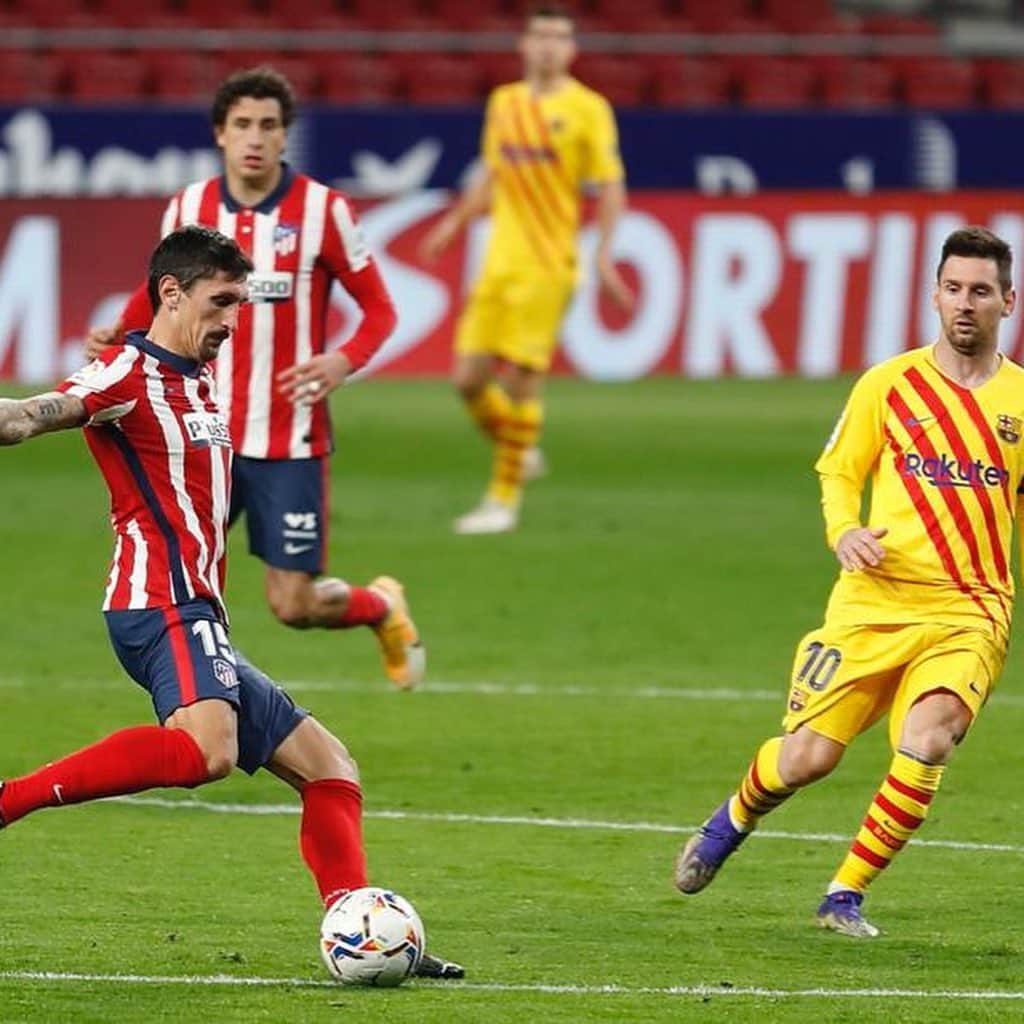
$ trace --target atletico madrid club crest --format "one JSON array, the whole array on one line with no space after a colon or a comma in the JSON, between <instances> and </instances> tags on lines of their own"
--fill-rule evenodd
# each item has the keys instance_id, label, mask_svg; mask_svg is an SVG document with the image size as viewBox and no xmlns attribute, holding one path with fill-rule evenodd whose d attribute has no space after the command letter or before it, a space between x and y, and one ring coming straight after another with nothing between
<instances>
[{"instance_id":1,"label":"atletico madrid club crest","mask_svg":"<svg viewBox=\"0 0 1024 1024\"><path fill-rule=\"evenodd\" d=\"M280 223L274 227L274 248L277 255L282 256L287 256L292 254L296 251L298 238L298 226Z\"/></svg>"},{"instance_id":2,"label":"atletico madrid club crest","mask_svg":"<svg viewBox=\"0 0 1024 1024\"><path fill-rule=\"evenodd\" d=\"M1022 421L1021 418L1012 416L1005 414L998 414L996 422L997 432L1002 439L1008 443L1012 444L1016 444L1020 441Z\"/></svg>"}]
</instances>

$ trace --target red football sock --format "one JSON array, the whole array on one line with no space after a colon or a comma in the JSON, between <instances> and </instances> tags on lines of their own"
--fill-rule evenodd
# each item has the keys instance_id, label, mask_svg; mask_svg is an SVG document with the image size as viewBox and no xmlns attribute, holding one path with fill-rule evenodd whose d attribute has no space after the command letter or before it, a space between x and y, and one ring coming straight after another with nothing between
<instances>
[{"instance_id":1,"label":"red football sock","mask_svg":"<svg viewBox=\"0 0 1024 1024\"><path fill-rule=\"evenodd\" d=\"M30 774L5 781L0 797L0 816L5 824L10 824L37 809L132 793L156 787L195 787L206 781L208 776L205 758L195 740L185 731L150 725L121 730L92 745L45 766Z\"/></svg>"},{"instance_id":2,"label":"red football sock","mask_svg":"<svg viewBox=\"0 0 1024 1024\"><path fill-rule=\"evenodd\" d=\"M345 891L362 887L367 884L366 864L361 831L362 793L357 783L336 779L329 779L309 783L302 790L303 810L300 833L300 846L303 857L315 879L325 907Z\"/></svg>"},{"instance_id":3,"label":"red football sock","mask_svg":"<svg viewBox=\"0 0 1024 1024\"><path fill-rule=\"evenodd\" d=\"M350 586L348 604L346 610L337 623L337 628L348 628L364 625L374 625L382 621L387 614L389 609L386 599L378 593L368 588L354 586Z\"/></svg>"}]
</instances>

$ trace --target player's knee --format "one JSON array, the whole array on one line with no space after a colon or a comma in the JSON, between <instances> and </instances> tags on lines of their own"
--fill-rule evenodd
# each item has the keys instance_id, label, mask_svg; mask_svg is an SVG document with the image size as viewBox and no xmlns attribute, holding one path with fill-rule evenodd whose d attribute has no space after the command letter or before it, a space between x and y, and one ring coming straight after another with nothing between
<instances>
[{"instance_id":1,"label":"player's knee","mask_svg":"<svg viewBox=\"0 0 1024 1024\"><path fill-rule=\"evenodd\" d=\"M964 732L949 724L945 724L924 729L905 731L899 749L917 760L927 764L937 765L946 763L951 757L956 747L963 738Z\"/></svg>"},{"instance_id":2,"label":"player's knee","mask_svg":"<svg viewBox=\"0 0 1024 1024\"><path fill-rule=\"evenodd\" d=\"M358 784L360 780L358 764L343 743L330 733L329 738L324 745L321 759L317 767L318 773L322 779L340 779Z\"/></svg>"},{"instance_id":3,"label":"player's knee","mask_svg":"<svg viewBox=\"0 0 1024 1024\"><path fill-rule=\"evenodd\" d=\"M813 733L805 734L796 733L786 737L779 760L779 772L786 785L795 788L803 787L817 781L831 773L841 760L844 750L841 744Z\"/></svg>"},{"instance_id":4,"label":"player's knee","mask_svg":"<svg viewBox=\"0 0 1024 1024\"><path fill-rule=\"evenodd\" d=\"M207 781L216 781L226 778L233 770L237 761L237 754L233 751L226 749L218 749L206 753Z\"/></svg>"},{"instance_id":5,"label":"player's knee","mask_svg":"<svg viewBox=\"0 0 1024 1024\"><path fill-rule=\"evenodd\" d=\"M485 382L468 377L457 376L452 380L455 389L463 401L468 402L475 401L483 391L485 386Z\"/></svg>"},{"instance_id":6,"label":"player's knee","mask_svg":"<svg viewBox=\"0 0 1024 1024\"><path fill-rule=\"evenodd\" d=\"M943 764L948 761L970 727L972 714L963 701L954 694L941 692L928 695L913 707L904 721L898 744L899 749L928 764Z\"/></svg>"}]
</instances>

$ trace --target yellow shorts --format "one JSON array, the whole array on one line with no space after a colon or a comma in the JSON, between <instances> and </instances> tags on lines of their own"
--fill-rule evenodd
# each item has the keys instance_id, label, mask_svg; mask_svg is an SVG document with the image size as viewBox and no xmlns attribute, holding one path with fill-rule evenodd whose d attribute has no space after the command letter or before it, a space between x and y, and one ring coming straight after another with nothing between
<instances>
[{"instance_id":1,"label":"yellow shorts","mask_svg":"<svg viewBox=\"0 0 1024 1024\"><path fill-rule=\"evenodd\" d=\"M492 355L529 369L544 372L548 369L558 342L559 329L574 290L573 278L532 273L484 274L475 285L456 327L455 348L459 355Z\"/></svg>"},{"instance_id":2,"label":"yellow shorts","mask_svg":"<svg viewBox=\"0 0 1024 1024\"><path fill-rule=\"evenodd\" d=\"M944 625L915 624L862 626L826 625L806 635L797 647L783 727L788 733L807 723L816 731L845 745L890 710L889 735L891 745L896 749L907 712L926 693L943 689L959 697L975 717L996 685L1005 657L1006 649L980 630Z\"/></svg>"}]
</instances>

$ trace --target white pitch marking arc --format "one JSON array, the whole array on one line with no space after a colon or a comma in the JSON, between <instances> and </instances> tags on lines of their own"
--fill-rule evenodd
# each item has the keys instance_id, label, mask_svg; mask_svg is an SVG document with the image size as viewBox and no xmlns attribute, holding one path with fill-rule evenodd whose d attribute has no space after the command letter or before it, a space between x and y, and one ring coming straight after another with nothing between
<instances>
[{"instance_id":1,"label":"white pitch marking arc","mask_svg":"<svg viewBox=\"0 0 1024 1024\"><path fill-rule=\"evenodd\" d=\"M464 982L447 982L437 987L439 991L495 992L587 996L692 996L734 998L814 999L940 999L970 1001L1024 1001L1024 991L978 990L866 989L777 989L755 986L722 986L702 985L644 986L631 987L614 984L601 985ZM54 983L98 983L128 985L179 985L235 987L337 989L338 983L320 979L222 975L189 975L175 976L27 971L0 971L0 980Z\"/></svg>"},{"instance_id":2,"label":"white pitch marking arc","mask_svg":"<svg viewBox=\"0 0 1024 1024\"><path fill-rule=\"evenodd\" d=\"M646 822L620 822L588 819L502 815L482 815L454 812L420 812L381 809L364 811L364 818L371 819L460 824L519 826L577 830L595 830L671 834L690 834L698 827ZM157 797L127 796L105 802L174 810L195 810L213 813L256 816L297 815L302 809L296 804L249 804L217 803L198 800L180 800ZM913 839L910 843L914 846L977 852L1024 854L1024 846L1008 844L931 839ZM850 835L759 830L752 834L756 839L816 842L850 843Z\"/></svg>"}]
</instances>

